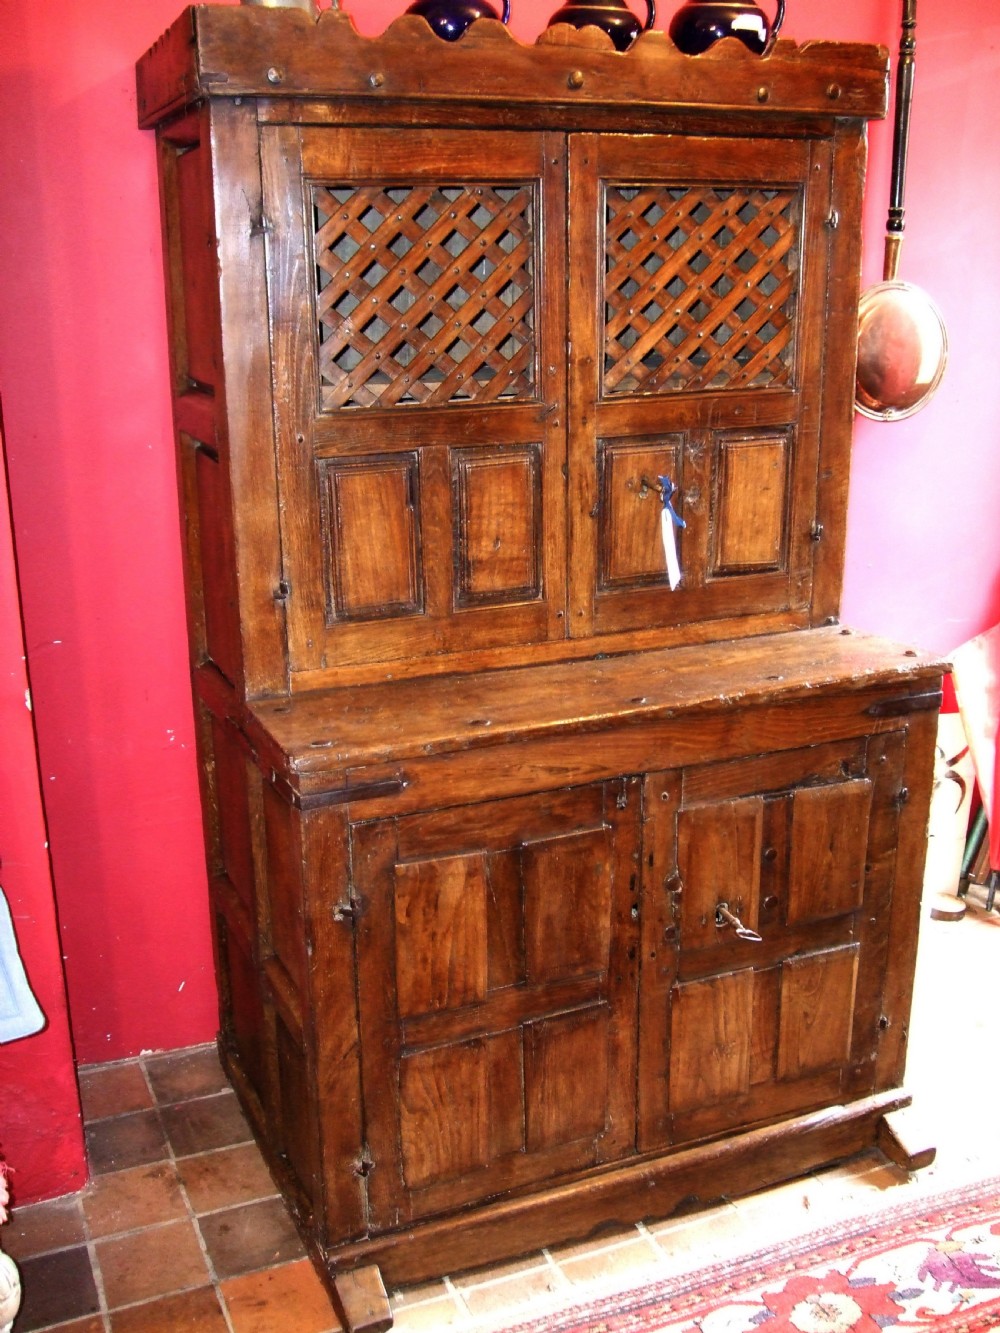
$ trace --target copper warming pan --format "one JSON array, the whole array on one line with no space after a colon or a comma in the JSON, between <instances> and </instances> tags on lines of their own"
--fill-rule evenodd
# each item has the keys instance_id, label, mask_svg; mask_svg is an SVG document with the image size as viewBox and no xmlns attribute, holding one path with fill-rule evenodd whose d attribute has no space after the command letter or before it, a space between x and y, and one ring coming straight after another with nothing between
<instances>
[{"instance_id":1,"label":"copper warming pan","mask_svg":"<svg viewBox=\"0 0 1000 1333\"><path fill-rule=\"evenodd\" d=\"M931 298L919 287L896 279L904 230L904 192L914 69L916 0L903 0L902 34L897 75L891 192L886 234L883 281L864 292L859 303L859 334L855 400L858 411L877 420L894 420L911 415L921 409L939 386L947 360L947 333L940 313Z\"/></svg>"}]
</instances>

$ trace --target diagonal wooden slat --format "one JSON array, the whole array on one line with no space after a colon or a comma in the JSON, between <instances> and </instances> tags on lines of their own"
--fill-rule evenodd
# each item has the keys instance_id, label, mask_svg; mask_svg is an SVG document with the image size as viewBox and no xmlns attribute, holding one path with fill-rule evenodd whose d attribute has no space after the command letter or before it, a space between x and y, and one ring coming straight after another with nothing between
<instances>
[{"instance_id":1,"label":"diagonal wooden slat","mask_svg":"<svg viewBox=\"0 0 1000 1333\"><path fill-rule=\"evenodd\" d=\"M337 186L315 187L317 291L320 372L326 405L388 406L404 401L431 403L531 396L535 385L533 186L440 186L410 186L391 195L378 187L354 187L345 200ZM348 262L337 256L345 241L354 251Z\"/></svg>"},{"instance_id":2,"label":"diagonal wooden slat","mask_svg":"<svg viewBox=\"0 0 1000 1333\"><path fill-rule=\"evenodd\" d=\"M605 353L604 392L648 392L691 387L739 387L754 383L788 384L792 373L796 299L797 193L777 188L633 187L608 185L605 202ZM769 292L761 285L773 280Z\"/></svg>"}]
</instances>

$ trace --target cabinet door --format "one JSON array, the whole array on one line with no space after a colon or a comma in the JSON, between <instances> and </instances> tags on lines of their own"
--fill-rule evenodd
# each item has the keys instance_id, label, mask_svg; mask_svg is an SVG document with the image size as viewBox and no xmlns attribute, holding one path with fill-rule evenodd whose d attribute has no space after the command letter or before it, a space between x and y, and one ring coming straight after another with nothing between
<instances>
[{"instance_id":1,"label":"cabinet door","mask_svg":"<svg viewBox=\"0 0 1000 1333\"><path fill-rule=\"evenodd\" d=\"M640 1147L650 1148L786 1115L873 1091L887 914L892 892L892 868L886 857L897 827L904 744L897 737L847 740L764 758L689 770L673 783L679 797L660 840L664 849L642 910L666 913L668 935L676 942L671 972L664 978L662 961L643 957L644 1067L640 1069ZM742 936L724 913L730 912L755 939Z\"/></svg>"},{"instance_id":2,"label":"cabinet door","mask_svg":"<svg viewBox=\"0 0 1000 1333\"><path fill-rule=\"evenodd\" d=\"M634 1148L639 796L635 779L567 791L362 825L353 830L364 1101L370 1157L369 1200L372 1225L382 1228L621 1156Z\"/></svg>"},{"instance_id":3,"label":"cabinet door","mask_svg":"<svg viewBox=\"0 0 1000 1333\"><path fill-rule=\"evenodd\" d=\"M693 622L728 621L734 628L800 624L811 598L826 277L829 251L830 146L806 141L574 136L570 146L571 250L575 257L570 316L575 354L570 365L571 633L576 636L653 627L676 627L680 638ZM682 582L671 592L662 533L661 476L677 491L673 504L683 529L669 520L679 554Z\"/></svg>"},{"instance_id":4,"label":"cabinet door","mask_svg":"<svg viewBox=\"0 0 1000 1333\"><path fill-rule=\"evenodd\" d=\"M543 236L559 237L564 225L565 150L561 140L540 135L272 127L262 131L274 377L291 670L321 673L339 667L562 637L564 622L564 305L561 246L542 247Z\"/></svg>"}]
</instances>

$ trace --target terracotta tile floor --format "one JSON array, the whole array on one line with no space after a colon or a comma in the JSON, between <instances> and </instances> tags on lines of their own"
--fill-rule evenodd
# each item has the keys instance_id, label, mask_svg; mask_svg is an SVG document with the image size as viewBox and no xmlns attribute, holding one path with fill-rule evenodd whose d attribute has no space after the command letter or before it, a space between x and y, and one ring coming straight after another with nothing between
<instances>
[{"instance_id":1,"label":"terracotta tile floor","mask_svg":"<svg viewBox=\"0 0 1000 1333\"><path fill-rule=\"evenodd\" d=\"M53 1329L68 1333L329 1333L339 1327L322 1286L284 1210L210 1046L81 1070L81 1088L93 1179L80 1194L15 1210L2 1242L19 1264L25 1296L14 1333ZM936 1191L986 1175L1000 1175L1000 1142L992 1130L993 980L1000 960L1000 913L985 914L980 901L960 923L923 923L907 1083L915 1098L910 1118L939 1148L935 1165L911 1178L873 1156L705 1213L629 1228L587 1244L554 1247L493 1269L462 1273L461 1254L455 1254L455 1275L393 1294L397 1330L473 1330L484 1319L496 1325L609 1284L629 1285L690 1270L920 1191Z\"/></svg>"}]
</instances>

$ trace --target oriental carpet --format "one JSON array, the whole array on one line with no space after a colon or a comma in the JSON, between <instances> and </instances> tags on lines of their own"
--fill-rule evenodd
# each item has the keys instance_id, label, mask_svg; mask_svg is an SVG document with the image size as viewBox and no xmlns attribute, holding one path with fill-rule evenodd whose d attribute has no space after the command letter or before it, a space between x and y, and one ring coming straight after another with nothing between
<instances>
[{"instance_id":1,"label":"oriental carpet","mask_svg":"<svg viewBox=\"0 0 1000 1333\"><path fill-rule=\"evenodd\" d=\"M519 1322L491 1326L509 1333L877 1333L881 1330L938 1330L959 1333L1000 1328L1000 1179L993 1179L930 1197L914 1200L815 1231L735 1260L636 1288L603 1293L571 1306L537 1309Z\"/></svg>"}]
</instances>

